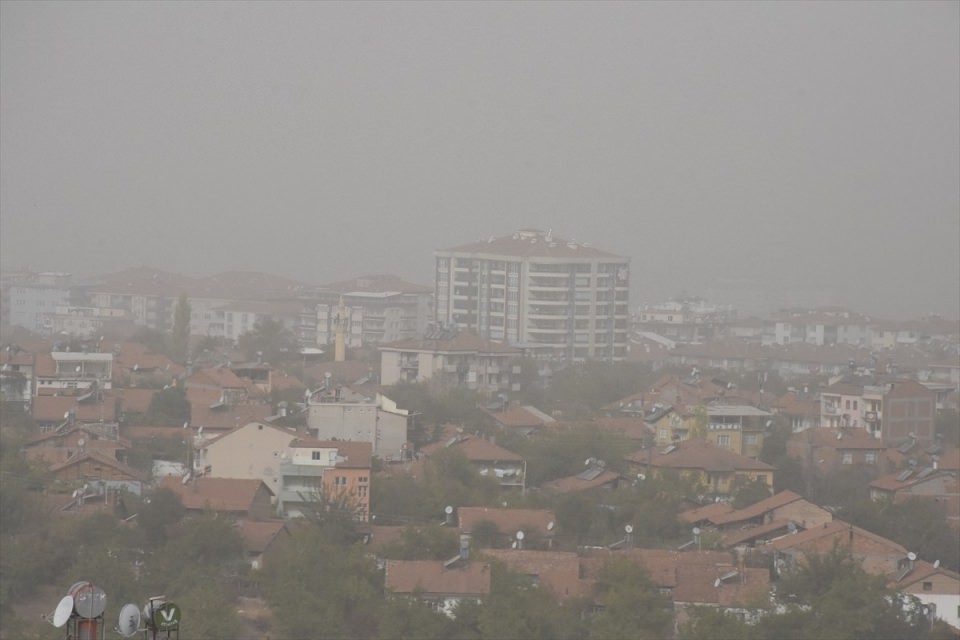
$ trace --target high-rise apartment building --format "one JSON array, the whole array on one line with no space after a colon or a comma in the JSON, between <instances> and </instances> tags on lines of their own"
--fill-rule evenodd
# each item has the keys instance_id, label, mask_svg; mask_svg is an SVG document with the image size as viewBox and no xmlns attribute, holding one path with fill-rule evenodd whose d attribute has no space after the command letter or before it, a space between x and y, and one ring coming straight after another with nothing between
<instances>
[{"instance_id":1,"label":"high-rise apartment building","mask_svg":"<svg viewBox=\"0 0 960 640\"><path fill-rule=\"evenodd\" d=\"M551 232L524 229L514 234L436 252L435 289L436 321L442 325L472 330L489 339L523 347L552 347L556 357L570 361L597 360L621 360L626 356L629 312L629 259L583 244L554 237Z\"/></svg>"}]
</instances>

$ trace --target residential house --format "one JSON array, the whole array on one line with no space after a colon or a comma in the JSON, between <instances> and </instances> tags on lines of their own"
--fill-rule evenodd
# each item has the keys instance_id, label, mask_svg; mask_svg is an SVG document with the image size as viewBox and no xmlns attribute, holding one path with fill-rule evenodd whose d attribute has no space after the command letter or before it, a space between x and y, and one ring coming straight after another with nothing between
<instances>
[{"instance_id":1,"label":"residential house","mask_svg":"<svg viewBox=\"0 0 960 640\"><path fill-rule=\"evenodd\" d=\"M117 424L93 424L75 423L58 430L50 430L24 444L21 450L22 455L29 460L54 465L64 462L76 454L87 450L96 451L121 462L124 460L126 451L131 447L127 440L119 438Z\"/></svg>"},{"instance_id":2,"label":"residential house","mask_svg":"<svg viewBox=\"0 0 960 640\"><path fill-rule=\"evenodd\" d=\"M481 552L483 557L498 560L513 572L524 577L529 585L543 589L559 602L572 598L588 597L592 595L594 581L581 578L581 564L579 556L574 552L551 551L522 549L486 549Z\"/></svg>"},{"instance_id":3,"label":"residential house","mask_svg":"<svg viewBox=\"0 0 960 640\"><path fill-rule=\"evenodd\" d=\"M531 405L515 404L504 404L496 410L483 410L502 429L513 430L528 435L544 427L556 425L556 419L548 415Z\"/></svg>"},{"instance_id":4,"label":"residential house","mask_svg":"<svg viewBox=\"0 0 960 640\"><path fill-rule=\"evenodd\" d=\"M769 572L766 568L747 568L743 554L734 562L729 552L705 551L689 551L681 552L663 549L627 549L609 552L594 551L581 560L586 578L595 579L608 562L631 562L641 565L646 569L653 584L662 593L668 596L673 604L675 627L682 625L687 619L689 606L710 606L740 615L747 615L749 604L768 599L770 585ZM603 608L603 599L598 597L597 606Z\"/></svg>"},{"instance_id":5,"label":"residential house","mask_svg":"<svg viewBox=\"0 0 960 640\"><path fill-rule=\"evenodd\" d=\"M248 560L253 570L260 570L268 566L283 547L285 541L289 539L291 535L286 522L282 520L266 520L260 521L241 518L236 521L236 525L244 545Z\"/></svg>"},{"instance_id":6,"label":"residential house","mask_svg":"<svg viewBox=\"0 0 960 640\"><path fill-rule=\"evenodd\" d=\"M370 486L372 455L371 443L319 440L297 439L290 443L290 455L280 463L280 490L278 494L277 511L284 518L309 517L312 511L335 509L349 513L354 520L363 523L369 522L370 513Z\"/></svg>"},{"instance_id":7,"label":"residential house","mask_svg":"<svg viewBox=\"0 0 960 640\"><path fill-rule=\"evenodd\" d=\"M622 361L627 355L629 311L629 259L579 243L558 238L549 231L523 229L517 233L435 252L436 264L436 321L443 326L475 331L480 336L513 344L538 344L556 348L567 361L601 360Z\"/></svg>"},{"instance_id":8,"label":"residential house","mask_svg":"<svg viewBox=\"0 0 960 640\"><path fill-rule=\"evenodd\" d=\"M493 439L488 440L480 437L455 432L451 435L449 429L444 440L423 447L420 452L424 457L429 457L445 449L452 449L463 453L467 460L484 476L495 478L503 488L524 490L526 479L526 462L523 457L497 445Z\"/></svg>"},{"instance_id":9,"label":"residential house","mask_svg":"<svg viewBox=\"0 0 960 640\"><path fill-rule=\"evenodd\" d=\"M36 394L70 393L76 390L87 391L94 389L107 390L112 388L113 353L54 352L37 354L35 360Z\"/></svg>"},{"instance_id":10,"label":"residential house","mask_svg":"<svg viewBox=\"0 0 960 640\"><path fill-rule=\"evenodd\" d=\"M878 466L882 471L899 465L903 458L902 454L885 446L882 441L875 438L862 429L832 428L815 428L791 435L787 442L786 449L787 456L799 460L805 469L817 468L822 474L836 471L848 465L867 465Z\"/></svg>"},{"instance_id":11,"label":"residential house","mask_svg":"<svg viewBox=\"0 0 960 640\"><path fill-rule=\"evenodd\" d=\"M748 507L707 517L711 524L724 534L720 544L729 548L747 544L762 543L793 532L821 526L833 520L832 513L806 500L801 496L791 491L782 491Z\"/></svg>"},{"instance_id":12,"label":"residential house","mask_svg":"<svg viewBox=\"0 0 960 640\"><path fill-rule=\"evenodd\" d=\"M774 552L774 567L778 574L791 570L804 561L807 555L828 553L838 547L846 548L854 558L861 562L864 570L875 575L894 575L908 565L907 549L897 543L840 520L834 520L815 527L773 540L764 547L757 548Z\"/></svg>"},{"instance_id":13,"label":"residential house","mask_svg":"<svg viewBox=\"0 0 960 640\"><path fill-rule=\"evenodd\" d=\"M231 403L225 402L221 392L215 389L207 389L187 388L186 393L187 399L191 406L190 417L190 426L196 429L203 428L208 436L212 436L251 422L265 423L272 413L270 405L263 403Z\"/></svg>"},{"instance_id":14,"label":"residential house","mask_svg":"<svg viewBox=\"0 0 960 640\"><path fill-rule=\"evenodd\" d=\"M168 384L173 384L185 371L184 367L175 363L167 355L153 353L144 345L134 342L122 342L112 346L113 360L112 372L114 381L118 386L127 387L158 387Z\"/></svg>"},{"instance_id":15,"label":"residential house","mask_svg":"<svg viewBox=\"0 0 960 640\"><path fill-rule=\"evenodd\" d=\"M960 628L960 574L940 566L939 562L930 563L922 560L917 560L908 565L908 571L902 572L887 586L900 592L917 598L931 610L931 615L942 620L956 629Z\"/></svg>"},{"instance_id":16,"label":"residential house","mask_svg":"<svg viewBox=\"0 0 960 640\"><path fill-rule=\"evenodd\" d=\"M168 489L177 495L188 513L200 513L211 511L239 518L254 520L269 520L273 517L272 493L268 486L260 479L247 479L200 477L186 477L182 479L174 476L165 476L159 483L159 488Z\"/></svg>"},{"instance_id":17,"label":"residential house","mask_svg":"<svg viewBox=\"0 0 960 640\"><path fill-rule=\"evenodd\" d=\"M469 535L473 534L479 524L485 522L493 525L500 534L499 546L509 546L514 542L517 531L523 531L525 536L520 545L532 548L539 546L551 547L556 531L556 516L552 511L544 509L518 509L475 507L457 507L458 526L460 533Z\"/></svg>"},{"instance_id":18,"label":"residential house","mask_svg":"<svg viewBox=\"0 0 960 640\"><path fill-rule=\"evenodd\" d=\"M72 456L62 463L52 466L49 471L53 478L60 483L70 485L88 484L98 482L102 482L111 487L119 487L139 494L142 486L147 480L146 475L119 461L116 458L93 449L76 451Z\"/></svg>"},{"instance_id":19,"label":"residential house","mask_svg":"<svg viewBox=\"0 0 960 640\"><path fill-rule=\"evenodd\" d=\"M540 488L543 492L550 494L564 494L597 490L602 491L609 491L616 490L623 479L620 473L607 469L597 461L589 464L588 468L578 474L553 480L543 484Z\"/></svg>"},{"instance_id":20,"label":"residential house","mask_svg":"<svg viewBox=\"0 0 960 640\"><path fill-rule=\"evenodd\" d=\"M704 407L707 419L706 426L706 437L708 441L744 456L757 459L762 451L765 434L771 423L772 413L747 405L725 405L709 404Z\"/></svg>"},{"instance_id":21,"label":"residential house","mask_svg":"<svg viewBox=\"0 0 960 640\"><path fill-rule=\"evenodd\" d=\"M348 388L337 387L314 392L308 397L307 427L318 439L366 442L373 446L373 455L387 461L399 461L408 457L408 428L413 417L411 412L398 407L395 401L378 392L372 397L354 392Z\"/></svg>"},{"instance_id":22,"label":"residential house","mask_svg":"<svg viewBox=\"0 0 960 640\"><path fill-rule=\"evenodd\" d=\"M776 399L772 407L772 413L782 416L789 421L792 433L796 433L820 426L820 404L812 394L789 390L786 393Z\"/></svg>"},{"instance_id":23,"label":"residential house","mask_svg":"<svg viewBox=\"0 0 960 640\"><path fill-rule=\"evenodd\" d=\"M694 479L710 493L720 496L730 496L742 485L759 479L772 488L774 479L774 468L766 463L741 455L713 443L697 439L688 439L663 447L650 448L629 454L626 459L634 473L661 473L673 471Z\"/></svg>"},{"instance_id":24,"label":"residential house","mask_svg":"<svg viewBox=\"0 0 960 640\"><path fill-rule=\"evenodd\" d=\"M281 464L290 456L290 444L298 434L293 430L263 422L249 422L209 438L199 437L194 438L194 473L215 478L253 479L262 480L275 495L280 490Z\"/></svg>"},{"instance_id":25,"label":"residential house","mask_svg":"<svg viewBox=\"0 0 960 640\"><path fill-rule=\"evenodd\" d=\"M835 307L823 307L815 309L791 309L783 310L772 316L775 323L775 340L778 345L803 342L820 346L833 344L862 345L869 343L868 330L872 322L870 318L843 308Z\"/></svg>"},{"instance_id":26,"label":"residential house","mask_svg":"<svg viewBox=\"0 0 960 640\"><path fill-rule=\"evenodd\" d=\"M487 393L493 393L511 388L511 360L521 354L519 349L481 337L475 333L449 328L430 330L420 338L413 338L385 344L379 347L381 358L381 383L387 387L402 382L429 382L444 387L462 386Z\"/></svg>"},{"instance_id":27,"label":"residential house","mask_svg":"<svg viewBox=\"0 0 960 640\"><path fill-rule=\"evenodd\" d=\"M92 392L86 392L79 395L45 395L35 396L32 401L31 416L43 433L78 423L92 423L115 424L117 416L117 406L116 397L111 394Z\"/></svg>"},{"instance_id":28,"label":"residential house","mask_svg":"<svg viewBox=\"0 0 960 640\"><path fill-rule=\"evenodd\" d=\"M461 602L473 602L480 603L490 593L491 579L490 563L465 560L459 560L451 564L440 560L387 560L385 566L385 588L393 595L417 598L431 605L434 610L445 614L452 618L455 614L457 605Z\"/></svg>"},{"instance_id":29,"label":"residential house","mask_svg":"<svg viewBox=\"0 0 960 640\"><path fill-rule=\"evenodd\" d=\"M888 446L898 446L910 437L924 448L934 444L936 412L936 394L914 380L900 380L882 381L849 379L834 383L821 393L821 425L825 427L862 428Z\"/></svg>"},{"instance_id":30,"label":"residential house","mask_svg":"<svg viewBox=\"0 0 960 640\"><path fill-rule=\"evenodd\" d=\"M871 497L875 500L888 500L892 502L902 502L908 500L922 500L934 503L943 509L947 523L960 531L960 480L956 473L931 467L919 468L909 468L877 478L869 483Z\"/></svg>"}]
</instances>

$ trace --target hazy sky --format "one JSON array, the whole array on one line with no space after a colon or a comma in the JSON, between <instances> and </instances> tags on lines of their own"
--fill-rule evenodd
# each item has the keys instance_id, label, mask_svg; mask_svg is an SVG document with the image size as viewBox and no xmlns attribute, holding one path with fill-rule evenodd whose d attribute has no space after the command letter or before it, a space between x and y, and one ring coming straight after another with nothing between
<instances>
[{"instance_id":1,"label":"hazy sky","mask_svg":"<svg viewBox=\"0 0 960 640\"><path fill-rule=\"evenodd\" d=\"M4 267L96 273L144 264L195 276L233 269L259 270L319 283L375 272L392 272L418 282L431 283L434 251L531 226L632 257L633 304L682 292L715 295L762 291L770 303L834 302L889 316L960 313L960 11L958 2L401 3L257 2L6 2L0 3L0 262Z\"/></svg>"}]
</instances>

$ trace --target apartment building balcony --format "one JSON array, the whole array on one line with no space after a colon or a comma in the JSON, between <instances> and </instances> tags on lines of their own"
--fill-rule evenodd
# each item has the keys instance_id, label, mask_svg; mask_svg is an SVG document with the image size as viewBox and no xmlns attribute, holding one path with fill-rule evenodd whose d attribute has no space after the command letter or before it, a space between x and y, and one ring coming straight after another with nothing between
<instances>
[{"instance_id":1,"label":"apartment building balcony","mask_svg":"<svg viewBox=\"0 0 960 640\"><path fill-rule=\"evenodd\" d=\"M331 469L322 465L304 464L296 464L288 461L282 462L279 466L279 471L281 476L293 478L317 478L323 476L325 469ZM300 490L313 487L296 486L298 483L291 481L286 484L285 489Z\"/></svg>"},{"instance_id":2,"label":"apartment building balcony","mask_svg":"<svg viewBox=\"0 0 960 640\"><path fill-rule=\"evenodd\" d=\"M419 362L414 360L410 360L408 361L402 361L398 364L401 370L415 370L419 368Z\"/></svg>"},{"instance_id":3,"label":"apartment building balcony","mask_svg":"<svg viewBox=\"0 0 960 640\"><path fill-rule=\"evenodd\" d=\"M841 411L839 405L823 405L822 412L826 415L839 415Z\"/></svg>"}]
</instances>

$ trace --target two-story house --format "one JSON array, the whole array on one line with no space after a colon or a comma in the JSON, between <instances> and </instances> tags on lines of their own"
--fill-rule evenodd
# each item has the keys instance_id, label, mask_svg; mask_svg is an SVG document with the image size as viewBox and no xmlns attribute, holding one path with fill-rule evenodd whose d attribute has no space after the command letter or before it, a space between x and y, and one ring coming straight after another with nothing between
<instances>
[{"instance_id":1,"label":"two-story house","mask_svg":"<svg viewBox=\"0 0 960 640\"><path fill-rule=\"evenodd\" d=\"M315 512L329 510L340 510L360 522L369 522L371 464L372 460L372 444L364 442L354 442L298 439L291 442L289 454L283 458L280 467L281 478L277 504L277 511L280 516L288 518L309 517Z\"/></svg>"}]
</instances>

